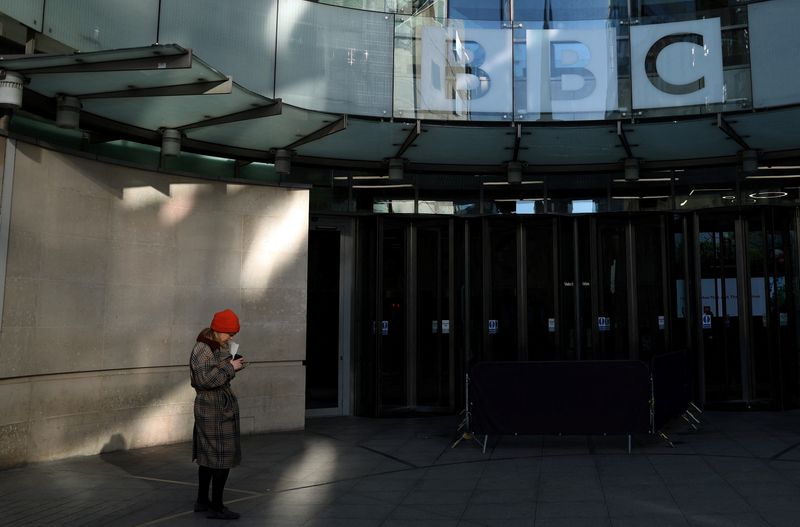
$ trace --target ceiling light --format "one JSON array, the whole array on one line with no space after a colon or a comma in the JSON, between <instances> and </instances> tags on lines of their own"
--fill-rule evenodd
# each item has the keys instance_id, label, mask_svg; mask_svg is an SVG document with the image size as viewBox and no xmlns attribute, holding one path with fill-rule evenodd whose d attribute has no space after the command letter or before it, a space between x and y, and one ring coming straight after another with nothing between
<instances>
[{"instance_id":1,"label":"ceiling light","mask_svg":"<svg viewBox=\"0 0 800 527\"><path fill-rule=\"evenodd\" d=\"M81 106L80 101L77 97L64 95L57 98L56 121L56 125L59 127L69 129L77 129L79 125L80 112Z\"/></svg>"},{"instance_id":2,"label":"ceiling light","mask_svg":"<svg viewBox=\"0 0 800 527\"><path fill-rule=\"evenodd\" d=\"M174 129L162 129L162 141L161 152L163 156L176 156L180 153L181 145L181 131Z\"/></svg>"},{"instance_id":3,"label":"ceiling light","mask_svg":"<svg viewBox=\"0 0 800 527\"><path fill-rule=\"evenodd\" d=\"M710 192L731 191L735 189L732 188L701 188L697 189L693 189L689 192L689 196L691 196L695 193L708 192Z\"/></svg>"},{"instance_id":4,"label":"ceiling light","mask_svg":"<svg viewBox=\"0 0 800 527\"><path fill-rule=\"evenodd\" d=\"M410 188L414 186L410 183L400 184L378 185L353 185L352 188L355 189L385 189L406 188Z\"/></svg>"},{"instance_id":5,"label":"ceiling light","mask_svg":"<svg viewBox=\"0 0 800 527\"><path fill-rule=\"evenodd\" d=\"M672 178L641 178L637 180L640 182L671 182ZM619 183L624 182L629 182L625 179L613 179L613 182ZM676 181L680 178L674 178Z\"/></svg>"},{"instance_id":6,"label":"ceiling light","mask_svg":"<svg viewBox=\"0 0 800 527\"><path fill-rule=\"evenodd\" d=\"M285 176L291 174L291 163L292 151L285 149L278 149L275 153L274 165L275 171L279 176Z\"/></svg>"},{"instance_id":7,"label":"ceiling light","mask_svg":"<svg viewBox=\"0 0 800 527\"><path fill-rule=\"evenodd\" d=\"M22 99L24 79L23 75L19 73L10 71L0 71L0 107L16 109L22 107Z\"/></svg>"},{"instance_id":8,"label":"ceiling light","mask_svg":"<svg viewBox=\"0 0 800 527\"><path fill-rule=\"evenodd\" d=\"M783 191L762 191L753 193L747 195L751 198L756 199L775 199L784 197L788 195L788 193Z\"/></svg>"},{"instance_id":9,"label":"ceiling light","mask_svg":"<svg viewBox=\"0 0 800 527\"><path fill-rule=\"evenodd\" d=\"M348 179L357 180L378 180L387 179L390 177L387 175L358 175L354 176L334 176L333 180L350 180Z\"/></svg>"},{"instance_id":10,"label":"ceiling light","mask_svg":"<svg viewBox=\"0 0 800 527\"><path fill-rule=\"evenodd\" d=\"M787 179L800 178L800 174L786 175L779 175L751 175L746 177L745 179Z\"/></svg>"}]
</instances>

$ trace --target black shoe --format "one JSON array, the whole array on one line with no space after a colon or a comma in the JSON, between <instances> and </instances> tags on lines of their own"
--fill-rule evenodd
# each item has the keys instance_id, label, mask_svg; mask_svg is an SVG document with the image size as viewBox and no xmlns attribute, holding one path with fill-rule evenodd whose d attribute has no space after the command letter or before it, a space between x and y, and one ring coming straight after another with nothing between
<instances>
[{"instance_id":1,"label":"black shoe","mask_svg":"<svg viewBox=\"0 0 800 527\"><path fill-rule=\"evenodd\" d=\"M232 511L226 507L223 507L221 510L209 509L209 513L206 518L213 519L217 519L232 520L240 518L240 514Z\"/></svg>"},{"instance_id":2,"label":"black shoe","mask_svg":"<svg viewBox=\"0 0 800 527\"><path fill-rule=\"evenodd\" d=\"M196 501L194 505L194 511L197 512L204 512L209 510L210 506L210 502L198 501Z\"/></svg>"}]
</instances>

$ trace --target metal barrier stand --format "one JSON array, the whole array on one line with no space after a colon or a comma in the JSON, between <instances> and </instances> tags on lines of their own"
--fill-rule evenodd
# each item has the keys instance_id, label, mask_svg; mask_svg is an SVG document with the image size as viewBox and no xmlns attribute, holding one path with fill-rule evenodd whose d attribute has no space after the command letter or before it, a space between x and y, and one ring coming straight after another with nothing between
<instances>
[{"instance_id":1,"label":"metal barrier stand","mask_svg":"<svg viewBox=\"0 0 800 527\"><path fill-rule=\"evenodd\" d=\"M471 415L469 395L469 374L465 374L465 409L461 412L464 416L456 432L462 432L458 439L451 445L451 448L455 448L462 440L473 440L479 444L482 448L482 452L486 453L486 446L488 442L488 434L484 436L483 443L471 432Z\"/></svg>"}]
</instances>

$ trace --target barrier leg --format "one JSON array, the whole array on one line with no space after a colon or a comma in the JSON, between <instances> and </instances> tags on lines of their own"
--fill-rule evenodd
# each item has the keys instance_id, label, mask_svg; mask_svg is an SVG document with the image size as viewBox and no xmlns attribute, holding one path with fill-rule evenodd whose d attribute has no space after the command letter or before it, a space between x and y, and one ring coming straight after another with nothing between
<instances>
[{"instance_id":1,"label":"barrier leg","mask_svg":"<svg viewBox=\"0 0 800 527\"><path fill-rule=\"evenodd\" d=\"M689 424L693 431L698 431L698 425L702 424L700 420L696 417L692 411L693 410L699 414L703 412L694 404L695 403L690 402L688 407L682 415L681 417Z\"/></svg>"},{"instance_id":2,"label":"barrier leg","mask_svg":"<svg viewBox=\"0 0 800 527\"><path fill-rule=\"evenodd\" d=\"M462 432L460 436L451 446L451 448L455 448L463 440L473 440L482 446L483 451L485 454L486 443L484 440L483 444L471 431L471 416L469 396L469 375L466 373L465 380L465 408L463 411L464 417L457 430L458 432Z\"/></svg>"},{"instance_id":3,"label":"barrier leg","mask_svg":"<svg viewBox=\"0 0 800 527\"><path fill-rule=\"evenodd\" d=\"M673 444L668 435L661 431L659 431L658 434L660 438L667 442L667 443L671 448L675 448L674 444Z\"/></svg>"},{"instance_id":4,"label":"barrier leg","mask_svg":"<svg viewBox=\"0 0 800 527\"><path fill-rule=\"evenodd\" d=\"M629 433L627 437L628 441L628 446L627 450L628 454L631 454L632 448L632 435L630 434Z\"/></svg>"}]
</instances>

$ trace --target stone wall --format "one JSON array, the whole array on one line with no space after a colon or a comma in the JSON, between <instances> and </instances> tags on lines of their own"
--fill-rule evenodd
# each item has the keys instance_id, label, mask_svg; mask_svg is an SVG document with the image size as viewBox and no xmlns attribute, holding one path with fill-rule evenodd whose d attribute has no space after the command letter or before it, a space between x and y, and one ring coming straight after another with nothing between
<instances>
[{"instance_id":1,"label":"stone wall","mask_svg":"<svg viewBox=\"0 0 800 527\"><path fill-rule=\"evenodd\" d=\"M59 153L28 144L16 143L10 229L0 347L0 466L189 440L191 436L193 391L189 384L187 361L196 336L218 309L231 308L241 316L240 351L251 364L232 381L240 401L243 432L248 433L303 428L304 418L304 374L307 279L308 190L232 184L154 173Z\"/></svg>"}]
</instances>

